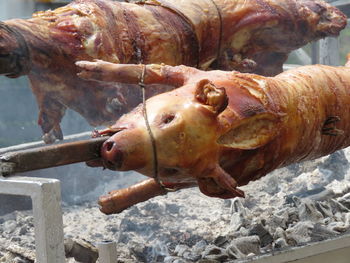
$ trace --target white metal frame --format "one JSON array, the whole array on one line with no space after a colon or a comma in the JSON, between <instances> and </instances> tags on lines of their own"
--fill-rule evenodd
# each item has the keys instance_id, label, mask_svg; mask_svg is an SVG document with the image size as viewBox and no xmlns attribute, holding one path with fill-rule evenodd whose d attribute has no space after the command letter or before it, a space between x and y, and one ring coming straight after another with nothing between
<instances>
[{"instance_id":1,"label":"white metal frame","mask_svg":"<svg viewBox=\"0 0 350 263\"><path fill-rule=\"evenodd\" d=\"M63 224L61 204L61 193L59 180L53 179L34 178L22 177L14 177L7 179L2 179L0 176L0 193L3 194L27 196L31 196L33 207L36 254L36 263L64 263L65 261L64 243Z\"/></svg>"},{"instance_id":2,"label":"white metal frame","mask_svg":"<svg viewBox=\"0 0 350 263\"><path fill-rule=\"evenodd\" d=\"M237 261L237 263L302 263L322 263L326 262L339 263L348 263L350 260L350 235L346 235L341 237L330 240L326 240L321 242L308 244L302 247L296 247L263 256L257 256L256 258L241 260Z\"/></svg>"}]
</instances>

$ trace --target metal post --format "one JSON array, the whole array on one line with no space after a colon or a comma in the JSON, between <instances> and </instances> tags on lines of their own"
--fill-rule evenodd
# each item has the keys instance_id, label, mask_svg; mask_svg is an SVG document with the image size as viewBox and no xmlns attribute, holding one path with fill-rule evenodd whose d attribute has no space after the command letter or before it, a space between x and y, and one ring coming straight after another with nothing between
<instances>
[{"instance_id":1,"label":"metal post","mask_svg":"<svg viewBox=\"0 0 350 263\"><path fill-rule=\"evenodd\" d=\"M64 263L65 261L63 226L61 203L60 182L55 179L32 178L18 177L14 177L7 179L2 179L0 176L0 193L3 194L29 196L32 198L34 219L34 224L36 251L36 263Z\"/></svg>"},{"instance_id":2,"label":"metal post","mask_svg":"<svg viewBox=\"0 0 350 263\"><path fill-rule=\"evenodd\" d=\"M328 37L312 44L312 64L321 64L326 65L339 66L340 64L339 40L338 38Z\"/></svg>"},{"instance_id":3,"label":"metal post","mask_svg":"<svg viewBox=\"0 0 350 263\"><path fill-rule=\"evenodd\" d=\"M99 254L99 262L102 263L117 263L117 257L116 242L110 241L105 241L98 243L97 246Z\"/></svg>"},{"instance_id":4,"label":"metal post","mask_svg":"<svg viewBox=\"0 0 350 263\"><path fill-rule=\"evenodd\" d=\"M305 50L301 48L298 49L292 52L296 57L297 58L299 63L302 65L310 65L312 62L312 60Z\"/></svg>"},{"instance_id":5,"label":"metal post","mask_svg":"<svg viewBox=\"0 0 350 263\"><path fill-rule=\"evenodd\" d=\"M320 40L319 55L319 63L321 64L335 66L339 66L340 64L340 57L339 42L339 38L328 37L327 38Z\"/></svg>"}]
</instances>

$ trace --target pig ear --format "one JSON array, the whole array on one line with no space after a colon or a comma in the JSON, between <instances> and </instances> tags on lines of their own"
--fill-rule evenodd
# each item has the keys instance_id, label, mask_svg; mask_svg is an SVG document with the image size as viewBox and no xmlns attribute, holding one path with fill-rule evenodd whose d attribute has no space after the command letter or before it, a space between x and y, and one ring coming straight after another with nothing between
<instances>
[{"instance_id":1,"label":"pig ear","mask_svg":"<svg viewBox=\"0 0 350 263\"><path fill-rule=\"evenodd\" d=\"M203 104L207 105L215 114L219 114L226 109L226 108L228 104L228 98L226 92L224 88L217 87L214 83L211 82L207 79L205 79L200 81L197 85L195 93L195 99Z\"/></svg>"},{"instance_id":2,"label":"pig ear","mask_svg":"<svg viewBox=\"0 0 350 263\"><path fill-rule=\"evenodd\" d=\"M280 129L281 120L276 114L268 113L262 113L248 118L243 120L236 126L224 134L219 138L217 142L222 145L233 148L246 150L255 149L263 146L271 141L278 133Z\"/></svg>"}]
</instances>

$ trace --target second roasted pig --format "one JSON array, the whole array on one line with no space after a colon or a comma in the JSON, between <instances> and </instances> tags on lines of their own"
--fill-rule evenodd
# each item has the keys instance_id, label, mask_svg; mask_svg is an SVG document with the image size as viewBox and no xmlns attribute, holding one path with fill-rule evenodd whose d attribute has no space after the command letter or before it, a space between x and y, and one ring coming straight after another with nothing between
<instances>
[{"instance_id":1,"label":"second roasted pig","mask_svg":"<svg viewBox=\"0 0 350 263\"><path fill-rule=\"evenodd\" d=\"M143 78L146 84L156 83L164 85L172 83L180 88L152 97L129 113L123 116L104 133L115 134L104 143L101 152L103 159L101 165L114 170L135 170L150 177L157 177L129 189L115 192L101 199L102 211L108 213L120 211L131 204L166 192L164 188L175 189L198 185L202 193L212 197L227 198L245 195L238 187L258 179L275 169L293 163L318 158L350 145L350 67L333 67L320 65L306 66L284 72L274 77L265 77L257 75L237 72L211 71L206 72L183 66L176 67L155 65L113 65L101 61L77 63L82 68L81 77L130 83L138 83ZM149 129L145 120L145 109L147 112ZM152 144L151 132L155 140ZM159 179L159 188L155 186Z\"/></svg>"},{"instance_id":2,"label":"second roasted pig","mask_svg":"<svg viewBox=\"0 0 350 263\"><path fill-rule=\"evenodd\" d=\"M163 63L171 65L188 65L206 70L210 68L251 72L267 75L274 75L280 72L289 52L304 45L309 42L327 36L335 36L346 26L346 17L338 10L321 0L251 0L247 1L231 0L181 0L141 1L137 4L106 0L76 0L66 6L55 10L36 13L31 19L17 19L6 21L0 24L0 73L10 77L28 75L39 106L39 123L43 131L45 141L50 142L63 137L60 127L60 122L67 108L73 109L84 117L93 126L111 123L140 103L141 99L139 90L129 86L101 83L81 79L76 76L77 71L74 61L100 59L115 63L145 63ZM149 96L172 89L172 83L168 86L154 86L146 92Z\"/></svg>"}]
</instances>

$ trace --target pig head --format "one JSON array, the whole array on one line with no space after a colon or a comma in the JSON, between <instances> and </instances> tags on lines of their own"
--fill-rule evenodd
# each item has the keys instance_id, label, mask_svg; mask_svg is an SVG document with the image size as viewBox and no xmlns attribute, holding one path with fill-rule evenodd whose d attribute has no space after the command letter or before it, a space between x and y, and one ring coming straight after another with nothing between
<instances>
[{"instance_id":1,"label":"pig head","mask_svg":"<svg viewBox=\"0 0 350 263\"><path fill-rule=\"evenodd\" d=\"M243 74L236 72L211 71L210 74L195 69L182 66L177 67L150 65L145 68L145 83L175 84L180 88L152 97L129 113L121 117L113 126L102 132L113 134L104 144L101 151L103 166L113 170L127 171L135 170L149 177L154 177L154 158L157 158L158 179L166 185L175 184L192 183L199 186L201 192L211 197L228 198L238 196L243 197L245 193L236 187L245 184L266 172L261 170L265 160L259 155L257 150L271 143L279 132L282 115L280 109L271 103L268 97L260 86L259 81L265 78L254 75L257 81L250 80ZM137 83L142 72L142 65L115 65L112 71L122 82ZM104 62L78 62L82 70L80 77L99 79L99 64ZM147 128L144 113L146 109L150 129ZM152 144L150 131L153 135L156 150ZM245 81L245 88L240 84Z\"/></svg>"}]
</instances>

